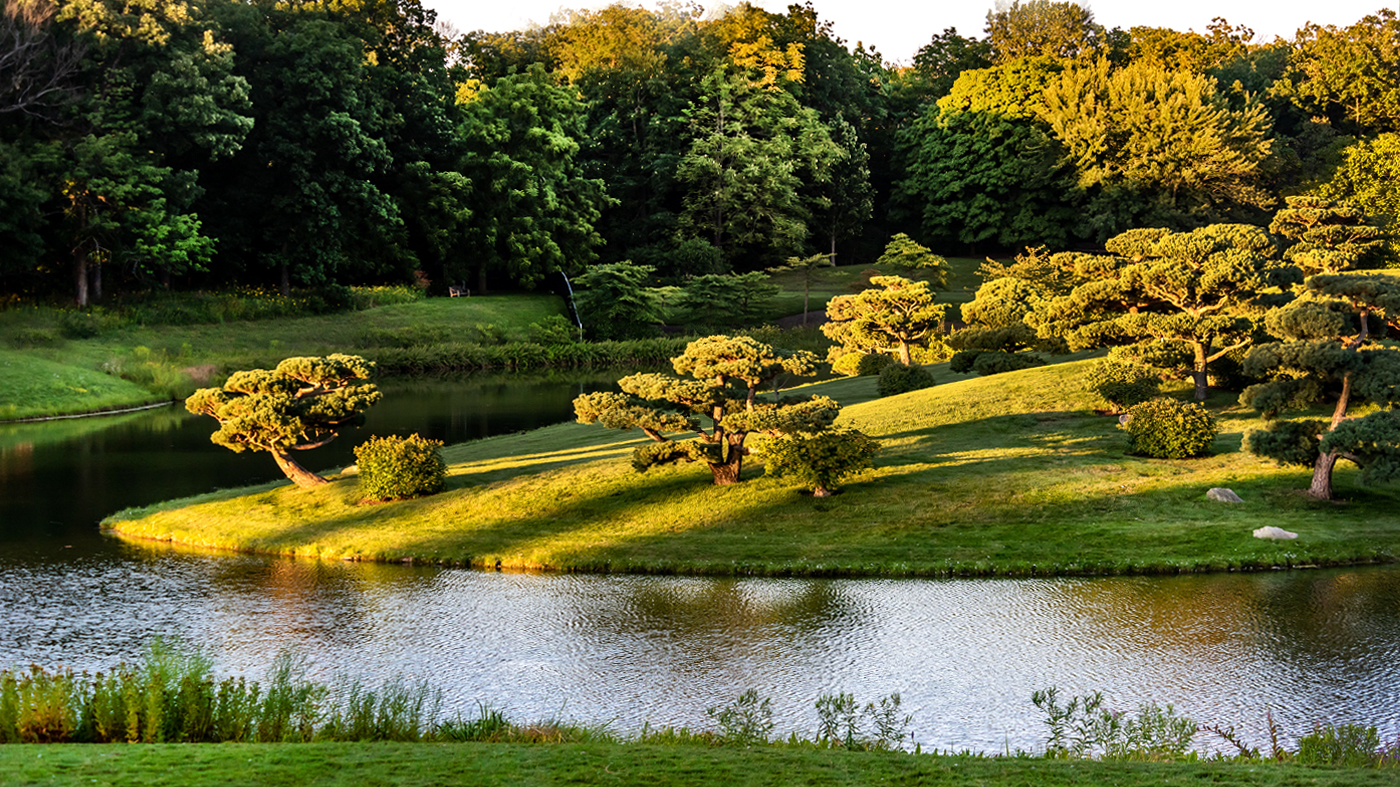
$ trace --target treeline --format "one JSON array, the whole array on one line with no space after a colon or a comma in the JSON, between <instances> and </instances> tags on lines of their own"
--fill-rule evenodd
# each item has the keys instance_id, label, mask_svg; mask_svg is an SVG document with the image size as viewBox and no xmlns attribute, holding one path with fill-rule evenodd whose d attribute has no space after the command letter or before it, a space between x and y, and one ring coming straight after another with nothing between
<instances>
[{"instance_id":1,"label":"treeline","mask_svg":"<svg viewBox=\"0 0 1400 787\"><path fill-rule=\"evenodd\" d=\"M632 260L666 280L762 268L817 252L850 262L871 259L900 230L944 253L1095 246L1130 227L1153 226L1182 230L1224 221L1267 222L1281 195L1315 192L1393 219L1400 211L1393 181L1400 173L1400 23L1388 9L1345 28L1307 26L1290 41L1257 42L1249 29L1218 20L1203 35L1157 28L1105 29L1077 4L1032 0L990 13L984 38L939 32L907 68L890 65L873 47L846 45L808 2L779 15L743 4L712 20L679 5L574 12L530 31L455 33L415 0L282 2L215 0L5 0L0 22L0 275L9 294L71 295L81 306L114 289L242 284L303 285L422 281L475 288L537 288L554 270L577 274L592 264Z\"/></svg>"}]
</instances>

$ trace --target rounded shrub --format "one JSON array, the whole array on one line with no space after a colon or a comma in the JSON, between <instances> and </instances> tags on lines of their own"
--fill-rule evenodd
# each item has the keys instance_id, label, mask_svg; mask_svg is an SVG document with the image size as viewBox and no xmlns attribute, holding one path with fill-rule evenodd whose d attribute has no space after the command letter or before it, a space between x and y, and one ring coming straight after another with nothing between
<instances>
[{"instance_id":1,"label":"rounded shrub","mask_svg":"<svg viewBox=\"0 0 1400 787\"><path fill-rule=\"evenodd\" d=\"M1095 362L1085 373L1082 378L1085 388L1105 401L1113 412L1121 412L1127 408L1156 397L1160 390L1161 377L1143 365L1106 359Z\"/></svg>"},{"instance_id":2,"label":"rounded shrub","mask_svg":"<svg viewBox=\"0 0 1400 787\"><path fill-rule=\"evenodd\" d=\"M440 492L445 486L446 466L439 450L443 443L414 434L406 438L394 437L373 437L353 450L357 459L361 492L365 499L382 501L401 500Z\"/></svg>"},{"instance_id":3,"label":"rounded shrub","mask_svg":"<svg viewBox=\"0 0 1400 787\"><path fill-rule=\"evenodd\" d=\"M887 366L880 372L877 383L877 394L882 397L890 396L933 386L935 384L931 374L921 367L917 366L906 366L897 363Z\"/></svg>"},{"instance_id":4,"label":"rounded shrub","mask_svg":"<svg viewBox=\"0 0 1400 787\"><path fill-rule=\"evenodd\" d=\"M824 497L830 494L841 480L870 467L874 456L879 450L879 443L858 430L843 428L835 428L812 434L786 434L770 438L762 442L761 452L765 462L765 474L773 476L790 478L805 486L813 488L814 496Z\"/></svg>"},{"instance_id":5,"label":"rounded shrub","mask_svg":"<svg viewBox=\"0 0 1400 787\"><path fill-rule=\"evenodd\" d=\"M889 355L881 353L868 353L859 357L856 369L857 376L871 376L878 375L887 367L896 362L894 358Z\"/></svg>"},{"instance_id":6,"label":"rounded shrub","mask_svg":"<svg viewBox=\"0 0 1400 787\"><path fill-rule=\"evenodd\" d=\"M849 352L829 357L832 367L834 373L849 377L852 376L857 376L859 364L864 355L858 352Z\"/></svg>"},{"instance_id":7,"label":"rounded shrub","mask_svg":"<svg viewBox=\"0 0 1400 787\"><path fill-rule=\"evenodd\" d=\"M1180 459L1208 455L1219 428L1214 416L1200 404L1165 398L1158 398L1134 405L1127 410L1122 427L1129 433L1129 453L1157 458Z\"/></svg>"}]
</instances>

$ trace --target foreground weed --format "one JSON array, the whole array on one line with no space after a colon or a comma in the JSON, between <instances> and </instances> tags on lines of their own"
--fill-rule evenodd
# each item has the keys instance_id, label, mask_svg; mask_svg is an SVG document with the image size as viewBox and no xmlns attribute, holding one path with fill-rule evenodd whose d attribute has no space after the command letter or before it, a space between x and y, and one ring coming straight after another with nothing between
<instances>
[{"instance_id":1,"label":"foreground weed","mask_svg":"<svg viewBox=\"0 0 1400 787\"><path fill-rule=\"evenodd\" d=\"M705 713L720 727L719 738L725 743L749 746L771 742L774 725L769 698L761 698L755 688L742 693L731 705L710 707Z\"/></svg>"},{"instance_id":2,"label":"foreground weed","mask_svg":"<svg viewBox=\"0 0 1400 787\"><path fill-rule=\"evenodd\" d=\"M1176 760L1187 758L1199 727L1193 720L1177 714L1171 705L1162 707L1153 702L1141 704L1135 716L1105 708L1102 693L1072 697L1067 705L1060 706L1057 688L1052 687L1032 694L1032 702L1046 714L1046 723L1051 731L1045 754L1051 758L1126 760Z\"/></svg>"}]
</instances>

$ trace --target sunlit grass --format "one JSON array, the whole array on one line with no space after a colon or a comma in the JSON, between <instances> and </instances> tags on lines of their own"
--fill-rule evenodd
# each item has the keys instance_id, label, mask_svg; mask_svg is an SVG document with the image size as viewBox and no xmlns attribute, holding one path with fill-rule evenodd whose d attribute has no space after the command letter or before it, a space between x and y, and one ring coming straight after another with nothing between
<instances>
[{"instance_id":1,"label":"sunlit grass","mask_svg":"<svg viewBox=\"0 0 1400 787\"><path fill-rule=\"evenodd\" d=\"M633 473L627 456L641 437L572 423L447 448L449 490L436 496L386 505L362 505L353 475L313 491L273 484L241 496L233 492L124 512L107 523L124 535L202 546L341 559L412 560L495 568L731 574L860 575L1025 574L1198 571L1387 560L1393 556L1400 525L1392 515L1396 490L1358 488L1354 472L1343 470L1336 479L1342 503L1319 503L1297 493L1307 483L1306 471L1278 468L1238 452L1240 433L1256 420L1221 395L1216 405L1224 427L1212 458L1174 461L1129 457L1114 418L1098 415L1079 382L1083 361L1001 376L961 380L897 397L873 399L871 378L837 380L812 387L848 404L841 421L880 439L885 447L873 468L852 481L833 499L818 499L763 475L752 460L740 485L714 488L702 468L683 466ZM1271 542L1252 538L1254 528L1276 524L1303 534L1296 542ZM1233 487L1247 502L1234 506L1207 501L1205 492L1215 486ZM939 379L957 378L940 367Z\"/></svg>"}]
</instances>

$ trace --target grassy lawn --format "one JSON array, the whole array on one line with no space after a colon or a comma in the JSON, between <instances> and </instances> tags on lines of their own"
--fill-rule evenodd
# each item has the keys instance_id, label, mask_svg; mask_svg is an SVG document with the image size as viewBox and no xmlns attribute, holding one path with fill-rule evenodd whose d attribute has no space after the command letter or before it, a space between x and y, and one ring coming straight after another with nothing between
<instances>
[{"instance_id":1,"label":"grassy lawn","mask_svg":"<svg viewBox=\"0 0 1400 787\"><path fill-rule=\"evenodd\" d=\"M210 378L231 369L268 367L289 356L330 354L406 342L480 341L484 339L526 340L530 324L563 311L562 299L548 295L507 295L463 298L437 298L334 315L178 326L128 326L115 321L91 339L64 339L60 328L62 313L51 309L19 309L0 312L0 345L28 345L23 349L0 349L0 420L110 409L183 397Z\"/></svg>"},{"instance_id":2,"label":"grassy lawn","mask_svg":"<svg viewBox=\"0 0 1400 787\"><path fill-rule=\"evenodd\" d=\"M579 785L757 786L762 785L982 785L987 787L1060 786L1199 784L1273 787L1363 787L1395 784L1393 769L1312 768L1277 764L1104 762L1007 758L1003 759L831 750L606 744L472 744L321 743L315 744L72 745L0 745L0 771L6 784L100 785L142 787L244 784L273 785Z\"/></svg>"},{"instance_id":3,"label":"grassy lawn","mask_svg":"<svg viewBox=\"0 0 1400 787\"><path fill-rule=\"evenodd\" d=\"M0 420L16 419L39 416L89 412L135 406L162 400L160 396L132 382L87 367L51 360L24 352L0 349Z\"/></svg>"},{"instance_id":4,"label":"grassy lawn","mask_svg":"<svg viewBox=\"0 0 1400 787\"><path fill-rule=\"evenodd\" d=\"M449 490L433 497L382 505L362 505L353 475L311 491L282 484L228 491L115 514L105 524L123 535L199 546L341 559L414 560L515 569L795 575L1021 575L1196 571L1391 560L1400 534L1395 488L1363 489L1346 468L1336 478L1340 502L1319 503L1297 493L1308 482L1306 470L1277 468L1239 452L1240 434L1258 421L1221 393L1216 408L1222 427L1212 458L1178 461L1129 457L1115 418L1097 415L1079 382L1084 362L1078 361L996 377L963 379L896 397L873 399L873 378L839 379L812 387L848 405L841 420L883 441L877 467L848 483L842 495L822 500L764 476L752 461L743 484L714 488L704 469L686 465L636 474L626 460L641 435L573 424L449 447ZM1253 529L1276 524L1302 534L1297 541L1272 542L1252 538ZM1216 486L1231 487L1247 501L1240 506L1210 502L1204 493ZM944 381L958 377L939 368Z\"/></svg>"}]
</instances>

